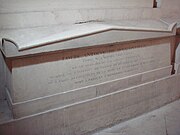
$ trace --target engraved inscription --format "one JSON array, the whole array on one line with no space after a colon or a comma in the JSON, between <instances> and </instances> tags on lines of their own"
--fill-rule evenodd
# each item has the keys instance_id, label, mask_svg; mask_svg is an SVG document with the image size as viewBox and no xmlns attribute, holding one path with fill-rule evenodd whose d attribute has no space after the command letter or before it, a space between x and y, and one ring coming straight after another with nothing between
<instances>
[{"instance_id":1,"label":"engraved inscription","mask_svg":"<svg viewBox=\"0 0 180 135\"><path fill-rule=\"evenodd\" d=\"M34 64L17 68L13 68L13 86L15 90L19 90L17 94L16 92L16 96L21 95L21 99L30 99L42 96L45 96L53 94L65 92L81 88L106 82L125 77L152 70L159 68L170 66L170 62L171 58L170 53L170 46L169 42L164 44L135 48L107 52L99 54L94 53L94 55L86 50L89 54L89 55L82 57L82 56L75 58L48 62L44 63ZM72 53L74 54L68 54L74 56L80 53ZM116 50L116 47L112 49ZM35 90L37 92L31 92Z\"/></svg>"},{"instance_id":2,"label":"engraved inscription","mask_svg":"<svg viewBox=\"0 0 180 135\"><path fill-rule=\"evenodd\" d=\"M146 48L138 48L126 50L124 50L116 52L107 53L79 58L66 60L61 61L61 65L64 65L57 73L56 75L50 75L48 79L48 83L49 87L57 86L63 90L68 89L72 89L82 87L89 85L93 85L95 84L120 78L139 73L140 72L144 72L149 70L153 70L154 68L158 68L159 59L157 55L151 51L157 51L153 49L154 48L150 46L148 51L145 51L149 47ZM144 51L147 52L144 55Z\"/></svg>"}]
</instances>

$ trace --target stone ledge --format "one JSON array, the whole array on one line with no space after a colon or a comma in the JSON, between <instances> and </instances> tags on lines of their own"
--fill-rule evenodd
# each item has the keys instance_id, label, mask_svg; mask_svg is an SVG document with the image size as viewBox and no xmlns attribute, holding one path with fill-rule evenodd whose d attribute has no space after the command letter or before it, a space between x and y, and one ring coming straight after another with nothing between
<instances>
[{"instance_id":1,"label":"stone ledge","mask_svg":"<svg viewBox=\"0 0 180 135\"><path fill-rule=\"evenodd\" d=\"M180 93L180 88L179 90L180 84L178 83L180 80L180 75L175 75L168 77L148 83L131 88L123 91L117 92L112 93L92 100L87 100L87 101L68 106L64 108L58 108L34 115L26 117L9 122L0 124L0 133L2 134L11 135L15 134L22 135L43 134L41 135L56 134L69 135L76 134L80 135L112 125L124 120L134 117L146 112L153 110L173 101L180 98Z\"/></svg>"},{"instance_id":2,"label":"stone ledge","mask_svg":"<svg viewBox=\"0 0 180 135\"><path fill-rule=\"evenodd\" d=\"M72 104L86 100L98 97L104 95L114 92L118 91L131 87L152 81L154 81L164 77L170 76L171 74L172 66L168 66L168 67L161 68L153 70L138 74L130 76L128 76L124 78L111 81L87 87L86 88L76 89L72 91L61 93L55 95L51 95L44 97L39 97L39 98L23 102L21 102L13 103L11 98L7 90L7 96L9 100L12 107L12 110L15 118L18 118L42 112L51 109L59 107L62 107Z\"/></svg>"}]
</instances>

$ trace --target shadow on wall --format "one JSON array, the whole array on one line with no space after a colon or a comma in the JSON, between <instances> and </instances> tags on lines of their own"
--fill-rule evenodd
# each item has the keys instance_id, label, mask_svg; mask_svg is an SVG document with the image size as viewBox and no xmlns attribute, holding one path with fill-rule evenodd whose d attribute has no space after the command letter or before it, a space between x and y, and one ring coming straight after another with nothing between
<instances>
[{"instance_id":1,"label":"shadow on wall","mask_svg":"<svg viewBox=\"0 0 180 135\"><path fill-rule=\"evenodd\" d=\"M5 98L5 75L4 68L5 64L2 53L0 50L0 100L4 100Z\"/></svg>"},{"instance_id":2,"label":"shadow on wall","mask_svg":"<svg viewBox=\"0 0 180 135\"><path fill-rule=\"evenodd\" d=\"M154 0L153 7L154 8L160 8L161 6L161 0Z\"/></svg>"},{"instance_id":3,"label":"shadow on wall","mask_svg":"<svg viewBox=\"0 0 180 135\"><path fill-rule=\"evenodd\" d=\"M180 42L176 50L176 54L175 63L175 67L176 73L180 73Z\"/></svg>"},{"instance_id":4,"label":"shadow on wall","mask_svg":"<svg viewBox=\"0 0 180 135\"><path fill-rule=\"evenodd\" d=\"M176 50L176 61L175 59L176 63L179 63L180 65L180 42Z\"/></svg>"}]
</instances>

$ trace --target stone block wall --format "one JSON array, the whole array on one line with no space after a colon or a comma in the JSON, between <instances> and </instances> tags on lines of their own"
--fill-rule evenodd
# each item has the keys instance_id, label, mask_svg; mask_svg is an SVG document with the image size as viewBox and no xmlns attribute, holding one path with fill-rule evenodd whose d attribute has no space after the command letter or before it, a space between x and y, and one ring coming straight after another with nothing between
<instances>
[{"instance_id":1,"label":"stone block wall","mask_svg":"<svg viewBox=\"0 0 180 135\"><path fill-rule=\"evenodd\" d=\"M175 17L180 15L178 13L180 4L179 0L161 0L161 7L157 8L153 8L153 0L112 0L114 1L108 0L70 0L66 1L62 0L35 0L27 1L19 0L13 1L9 0L1 1L0 16L1 19L0 24L0 29L8 29L25 28L29 27L31 28L43 26L53 26L59 24L70 24L89 21L91 20L98 21L114 20L135 19L147 19L152 18L171 17Z\"/></svg>"}]
</instances>

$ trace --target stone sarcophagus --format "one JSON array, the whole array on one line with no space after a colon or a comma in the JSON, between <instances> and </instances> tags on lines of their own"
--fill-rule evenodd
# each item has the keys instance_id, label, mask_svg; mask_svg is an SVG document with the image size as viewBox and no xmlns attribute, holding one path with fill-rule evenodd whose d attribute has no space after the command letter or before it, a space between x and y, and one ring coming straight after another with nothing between
<instances>
[{"instance_id":1,"label":"stone sarcophagus","mask_svg":"<svg viewBox=\"0 0 180 135\"><path fill-rule=\"evenodd\" d=\"M88 132L114 124L125 119L133 117L161 106L178 98L180 94L179 87L180 75L172 75L174 71L175 47L175 24L168 25L160 21L150 20L148 21L134 21L135 26L130 26L126 21L109 23L96 22L92 22L85 24L80 24L62 29L59 27L54 29L54 33L59 32L49 37L49 30L43 29L45 36L35 34L33 38L38 37L33 41L25 40L23 36L25 34L23 30L19 30L17 35L13 34L8 38L3 38L1 49L4 54L7 68L5 68L6 72L5 93L14 118L13 122L2 125L1 130L5 132L7 127L13 127L7 132L14 131L18 134L43 134L44 132L51 134L84 134ZM30 132L33 128L38 129ZM7 34L7 30L3 34ZM123 25L128 24L128 26Z\"/></svg>"}]
</instances>

